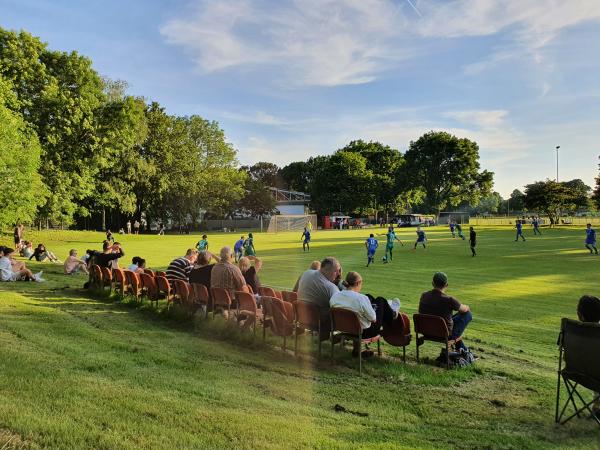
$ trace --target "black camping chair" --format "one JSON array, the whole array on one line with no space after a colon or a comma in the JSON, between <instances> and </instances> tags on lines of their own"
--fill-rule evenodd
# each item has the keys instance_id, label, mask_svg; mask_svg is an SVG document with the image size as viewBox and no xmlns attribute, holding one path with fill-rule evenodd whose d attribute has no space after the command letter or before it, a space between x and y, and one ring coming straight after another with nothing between
<instances>
[{"instance_id":1,"label":"black camping chair","mask_svg":"<svg viewBox=\"0 0 600 450\"><path fill-rule=\"evenodd\" d=\"M583 413L586 409L600 426L600 414L594 414L591 405L600 399L600 324L592 323L585 323L574 320L563 318L561 324L561 330L558 341L560 351L559 358L555 419L556 423L564 424L576 416L581 418ZM562 383L565 386L568 396L562 408L559 413L560 393ZM591 390L593 394L592 400L586 401L580 387ZM569 405L574 408L574 413L562 420ZM577 402L581 402L581 406L577 407Z\"/></svg>"}]
</instances>

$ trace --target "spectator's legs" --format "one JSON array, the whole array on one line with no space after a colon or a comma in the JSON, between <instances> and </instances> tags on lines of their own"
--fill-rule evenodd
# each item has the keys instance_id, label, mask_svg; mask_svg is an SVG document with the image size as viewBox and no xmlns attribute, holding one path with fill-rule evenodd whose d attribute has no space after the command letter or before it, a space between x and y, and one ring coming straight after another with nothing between
<instances>
[{"instance_id":1,"label":"spectator's legs","mask_svg":"<svg viewBox=\"0 0 600 450\"><path fill-rule=\"evenodd\" d=\"M472 314L470 311L462 314L460 313L453 315L453 330L451 335L451 339L455 339L463 335L466 328L472 319ZM466 347L462 341L457 344L457 350L459 350Z\"/></svg>"}]
</instances>

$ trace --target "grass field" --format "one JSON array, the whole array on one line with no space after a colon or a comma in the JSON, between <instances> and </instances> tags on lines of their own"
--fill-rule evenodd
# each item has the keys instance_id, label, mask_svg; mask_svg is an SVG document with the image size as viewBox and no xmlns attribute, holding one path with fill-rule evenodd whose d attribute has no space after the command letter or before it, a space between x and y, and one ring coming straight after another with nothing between
<instances>
[{"instance_id":1,"label":"grass field","mask_svg":"<svg viewBox=\"0 0 600 450\"><path fill-rule=\"evenodd\" d=\"M563 427L553 425L557 354L556 341L561 317L574 317L577 300L584 293L598 294L599 257L590 256L583 247L584 233L579 227L545 231L542 237L529 236L527 242L514 242L514 232L507 228L479 228L477 258L471 258L467 242L451 238L446 228L428 228L429 248L410 252L415 231L403 229L399 236L407 245L396 247L394 263L381 265L382 247L376 265L367 269L363 242L369 231L314 232L311 253L302 253L300 234L254 235L257 252L264 261L262 284L289 288L312 260L334 254L346 271L357 270L365 277L363 292L401 298L403 311L411 315L417 309L420 292L429 289L432 273L443 269L450 279L449 293L471 306L474 316L464 340L481 357L473 368L447 371L431 365L440 348L431 342L422 348L430 363L415 365L413 344L409 349L407 365L401 363L398 350L384 344L384 358L367 360L362 378L348 352L339 351L333 366L327 357L315 360L304 337L304 354L300 359L233 329L222 321L180 321L175 315L105 298L93 298L81 288L84 276L62 276L62 266L31 262L33 270L43 269L47 283L3 283L0 287L0 448L472 448L600 448L600 428L587 419L575 420ZM198 236L143 236L117 236L124 246L127 263L134 254L145 257L150 267L160 269L193 245ZM26 238L42 242L63 259L71 248L98 248L103 234L80 232L28 232ZM211 251L233 243L239 235L208 234ZM5 235L0 243L11 244L11 236ZM346 412L335 411L335 404L345 407Z\"/></svg>"}]
</instances>

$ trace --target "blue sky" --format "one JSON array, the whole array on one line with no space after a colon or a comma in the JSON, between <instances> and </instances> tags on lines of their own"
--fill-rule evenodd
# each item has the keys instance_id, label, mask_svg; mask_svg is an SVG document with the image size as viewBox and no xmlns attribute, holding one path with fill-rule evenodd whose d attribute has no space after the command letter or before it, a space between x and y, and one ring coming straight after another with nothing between
<instances>
[{"instance_id":1,"label":"blue sky","mask_svg":"<svg viewBox=\"0 0 600 450\"><path fill-rule=\"evenodd\" d=\"M282 165L314 155L331 153L354 139L377 140L404 151L412 141L428 130L445 130L479 142L482 167L495 172L495 189L504 195L530 182L556 176L555 146L560 145L560 180L579 178L593 186L600 149L600 0L172 0L84 1L0 0L0 26L11 29L24 29L42 38L52 49L75 50L91 58L100 74L129 82L129 93L160 102L173 115L197 114L220 123L244 164L265 160Z\"/></svg>"}]
</instances>

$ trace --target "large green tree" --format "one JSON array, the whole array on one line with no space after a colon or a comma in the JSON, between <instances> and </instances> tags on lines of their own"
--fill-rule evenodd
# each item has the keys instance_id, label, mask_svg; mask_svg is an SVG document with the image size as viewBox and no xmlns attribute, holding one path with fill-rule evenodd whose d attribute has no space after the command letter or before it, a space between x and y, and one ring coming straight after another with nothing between
<instances>
[{"instance_id":1,"label":"large green tree","mask_svg":"<svg viewBox=\"0 0 600 450\"><path fill-rule=\"evenodd\" d=\"M593 191L592 196L591 198L596 209L600 210L600 173L595 179L595 187ZM599 166L600 168L600 163Z\"/></svg>"},{"instance_id":2,"label":"large green tree","mask_svg":"<svg viewBox=\"0 0 600 450\"><path fill-rule=\"evenodd\" d=\"M18 101L9 82L0 77L0 177L3 181L3 187L0 191L0 228L13 225L18 221L30 222L34 217L38 205L44 202L46 193L45 189L37 172L40 165L40 157L41 149L36 135L18 112Z\"/></svg>"},{"instance_id":3,"label":"large green tree","mask_svg":"<svg viewBox=\"0 0 600 450\"><path fill-rule=\"evenodd\" d=\"M424 194L424 208L437 214L446 207L459 205L462 201L467 201L472 204L477 203L479 199L490 192L493 182L493 173L486 170L480 171L479 156L479 149L478 144L465 138L458 138L446 132L438 132L432 131L425 134L415 141L411 141L409 148L405 155L404 177L408 185L422 190Z\"/></svg>"},{"instance_id":4,"label":"large green tree","mask_svg":"<svg viewBox=\"0 0 600 450\"><path fill-rule=\"evenodd\" d=\"M552 224L557 224L561 213L571 213L580 208L586 208L589 204L589 191L592 190L579 179L566 182L557 182L553 180L540 181L527 185L525 189L525 207L531 211L543 212L548 216Z\"/></svg>"}]
</instances>

